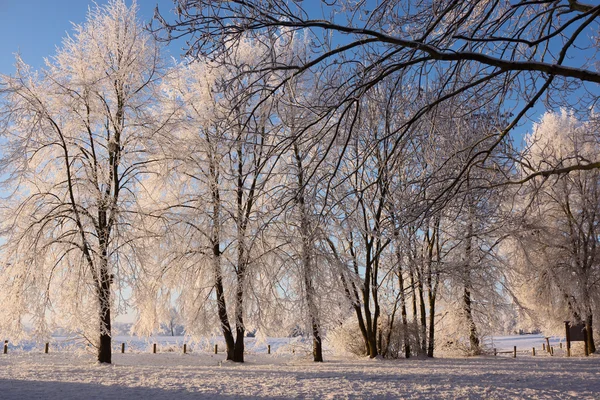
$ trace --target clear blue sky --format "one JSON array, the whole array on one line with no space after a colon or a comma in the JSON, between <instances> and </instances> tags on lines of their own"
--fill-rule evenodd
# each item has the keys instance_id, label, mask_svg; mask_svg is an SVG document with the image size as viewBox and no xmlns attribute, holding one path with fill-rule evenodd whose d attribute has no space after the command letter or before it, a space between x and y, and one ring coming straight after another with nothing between
<instances>
[{"instance_id":1,"label":"clear blue sky","mask_svg":"<svg viewBox=\"0 0 600 400\"><path fill-rule=\"evenodd\" d=\"M43 58L53 56L66 34L72 32L72 22L80 24L85 22L88 7L94 7L94 0L0 0L0 74L14 74L14 53L19 52L26 63L37 69L43 67ZM173 0L137 0L140 20L146 22L151 20L154 13L154 8L158 5L163 14L170 14L173 7ZM180 48L184 43L170 45L169 50L171 56L178 58L181 52ZM539 104L534 115L540 115L543 111L543 105ZM95 0L100 5L104 4L109 0ZM532 125L528 123L524 129L528 129ZM132 0L126 0L127 4L131 4ZM314 4L317 8L309 7L314 10L319 8ZM522 131L523 127L517 130Z\"/></svg>"},{"instance_id":2,"label":"clear blue sky","mask_svg":"<svg viewBox=\"0 0 600 400\"><path fill-rule=\"evenodd\" d=\"M0 74L12 74L14 70L14 53L19 52L26 63L37 69L43 66L43 58L53 56L67 33L72 33L72 22L79 24L85 22L89 5L95 8L93 0L0 0ZM149 21L154 13L154 9L158 3L161 13L169 12L173 7L173 2L169 0L137 0L140 21ZM178 48L170 49L171 56L178 57ZM108 0L95 0L98 5L106 4ZM126 0L127 5L131 4L132 0Z\"/></svg>"}]
</instances>

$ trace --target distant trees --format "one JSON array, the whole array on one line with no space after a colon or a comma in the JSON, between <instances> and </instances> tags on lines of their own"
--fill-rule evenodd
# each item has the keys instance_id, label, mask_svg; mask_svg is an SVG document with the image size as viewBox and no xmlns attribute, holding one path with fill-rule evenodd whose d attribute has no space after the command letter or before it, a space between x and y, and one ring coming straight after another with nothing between
<instances>
[{"instance_id":1,"label":"distant trees","mask_svg":"<svg viewBox=\"0 0 600 400\"><path fill-rule=\"evenodd\" d=\"M129 268L137 259L136 243L146 235L135 222L139 216L137 204L142 188L137 184L151 160L147 153L162 127L157 107L157 83L164 72L158 46L136 18L136 8L115 0L105 6L92 9L84 25L76 25L74 35L64 40L55 57L48 59L45 68L37 72L17 57L16 75L0 77L2 88L1 118L3 184L6 195L2 202L2 231L5 238L2 249L5 266L1 269L2 301L12 311L2 314L3 321L18 329L27 315L33 316L34 327L41 332L49 332L48 317L65 318L64 324L80 330L97 348L98 362L111 363L111 314L115 306L115 293L121 286Z\"/></svg>"}]
</instances>

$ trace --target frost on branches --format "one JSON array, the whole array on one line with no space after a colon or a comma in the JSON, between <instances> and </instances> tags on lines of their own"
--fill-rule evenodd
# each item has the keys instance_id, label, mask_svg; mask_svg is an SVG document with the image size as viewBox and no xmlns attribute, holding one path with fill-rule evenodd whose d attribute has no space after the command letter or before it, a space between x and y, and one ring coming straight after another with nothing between
<instances>
[{"instance_id":1,"label":"frost on branches","mask_svg":"<svg viewBox=\"0 0 600 400\"><path fill-rule=\"evenodd\" d=\"M514 262L518 273L514 285L526 305L534 311L541 324L549 331L562 332L565 320L585 323L591 352L595 351L593 335L597 322L600 274L598 244L599 239L598 228L600 221L600 170L593 169L546 177L538 176L520 189L519 210L522 214L521 229L517 232L513 244L515 253ZM565 110L558 113L546 113L527 138L527 147L523 154L525 175L528 169L544 170L568 167L597 156L600 150L598 125L594 113L584 123Z\"/></svg>"},{"instance_id":2,"label":"frost on branches","mask_svg":"<svg viewBox=\"0 0 600 400\"><path fill-rule=\"evenodd\" d=\"M123 1L112 0L107 5L90 10L86 23L75 26L73 35L65 39L54 57L47 59L45 68L35 72L18 57L15 76L1 76L3 97L1 108L2 157L4 197L2 201L2 231L6 239L2 246L3 263L0 294L3 307L1 326L11 332L21 332L23 327L30 324L36 334L48 336L56 325L67 326L83 335L96 347L99 362L111 363L111 317L122 302L118 294L126 283L123 278L132 275L139 255L137 244L146 235L136 221L139 217L138 200L144 190L138 183L150 160L146 154L163 125L157 116L157 85L162 69L158 46L136 18L136 5L127 8Z\"/></svg>"}]
</instances>

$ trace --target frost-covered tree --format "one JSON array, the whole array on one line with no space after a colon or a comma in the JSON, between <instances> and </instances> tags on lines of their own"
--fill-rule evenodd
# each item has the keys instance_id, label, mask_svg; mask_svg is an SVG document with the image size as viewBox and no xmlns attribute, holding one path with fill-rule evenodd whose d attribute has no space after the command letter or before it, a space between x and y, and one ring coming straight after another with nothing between
<instances>
[{"instance_id":1,"label":"frost-covered tree","mask_svg":"<svg viewBox=\"0 0 600 400\"><path fill-rule=\"evenodd\" d=\"M600 216L600 173L595 169L587 171L572 171L566 174L545 176L539 175L529 181L519 192L519 210L522 214L520 229L515 236L514 248L518 250L513 260L520 278L515 283L515 289L525 304L535 311L539 319L548 330L560 331L563 321L567 319L585 323L589 341L589 349L594 352L593 328L597 318L599 299L600 266L598 249ZM527 146L523 153L523 172L567 168L596 156L600 150L599 131L593 113L588 121L581 121L566 110L559 113L547 112L527 137Z\"/></svg>"},{"instance_id":2,"label":"frost-covered tree","mask_svg":"<svg viewBox=\"0 0 600 400\"><path fill-rule=\"evenodd\" d=\"M277 76L264 77L243 73L259 59L272 56L262 42L250 41L241 42L236 53L229 55L227 60L196 60L180 66L167 80L164 89L171 99L169 108L177 122L163 144L164 160L156 164L156 174L145 182L161 214L168 223L163 234L167 242L163 258L156 262L156 276L160 276L161 283L149 289L146 301L164 307L159 297L167 291L175 297L186 325L186 332L194 334L210 334L219 328L225 340L228 360L244 362L244 338L247 327L257 323L250 318L261 312L259 305L263 293L255 287L262 282L258 277L271 277L261 268L267 265L264 258L271 244L264 237L268 222L272 219L270 193L273 188L273 165L279 145L278 128L273 121L273 99L264 95ZM157 324L145 324L142 317L139 325L147 331ZM164 311L157 312L151 307L147 315L166 315Z\"/></svg>"},{"instance_id":3,"label":"frost-covered tree","mask_svg":"<svg viewBox=\"0 0 600 400\"><path fill-rule=\"evenodd\" d=\"M18 57L14 76L2 76L1 120L3 181L2 216L2 253L4 265L1 270L2 329L20 330L29 319L38 334L46 334L58 323L80 332L97 347L98 362L111 363L111 315L116 309L116 294L123 286L140 254L137 244L144 240L146 234L141 227L138 200L143 193L138 183L150 160L148 153L161 129L157 89L163 71L157 43L136 18L136 4L128 8L123 0L111 0L105 5L91 9L84 24L74 26L74 34L65 39L54 57L47 59L45 68L35 71Z\"/></svg>"}]
</instances>

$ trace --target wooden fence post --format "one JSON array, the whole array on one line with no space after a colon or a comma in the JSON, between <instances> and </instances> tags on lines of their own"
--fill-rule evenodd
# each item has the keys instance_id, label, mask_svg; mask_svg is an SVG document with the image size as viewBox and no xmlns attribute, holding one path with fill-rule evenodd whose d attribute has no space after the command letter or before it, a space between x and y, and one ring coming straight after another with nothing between
<instances>
[{"instance_id":1,"label":"wooden fence post","mask_svg":"<svg viewBox=\"0 0 600 400\"><path fill-rule=\"evenodd\" d=\"M125 352L125 343L122 343L121 346L121 353L124 354Z\"/></svg>"},{"instance_id":2,"label":"wooden fence post","mask_svg":"<svg viewBox=\"0 0 600 400\"><path fill-rule=\"evenodd\" d=\"M155 342L153 345L153 354L156 354L157 346L157 345Z\"/></svg>"},{"instance_id":3,"label":"wooden fence post","mask_svg":"<svg viewBox=\"0 0 600 400\"><path fill-rule=\"evenodd\" d=\"M4 344L3 354L7 354L8 350L8 340L6 340L5 339Z\"/></svg>"},{"instance_id":4,"label":"wooden fence post","mask_svg":"<svg viewBox=\"0 0 600 400\"><path fill-rule=\"evenodd\" d=\"M546 351L546 346L544 342L542 345L543 351Z\"/></svg>"},{"instance_id":5,"label":"wooden fence post","mask_svg":"<svg viewBox=\"0 0 600 400\"><path fill-rule=\"evenodd\" d=\"M570 323L569 321L565 321L565 337L566 341L567 357L570 357L571 355L571 350L570 331Z\"/></svg>"},{"instance_id":6,"label":"wooden fence post","mask_svg":"<svg viewBox=\"0 0 600 400\"><path fill-rule=\"evenodd\" d=\"M183 344L183 354L186 354L187 350L186 344Z\"/></svg>"},{"instance_id":7,"label":"wooden fence post","mask_svg":"<svg viewBox=\"0 0 600 400\"><path fill-rule=\"evenodd\" d=\"M271 345L268 345L267 349L267 353L270 354L271 354Z\"/></svg>"},{"instance_id":8,"label":"wooden fence post","mask_svg":"<svg viewBox=\"0 0 600 400\"><path fill-rule=\"evenodd\" d=\"M214 354L218 354L218 346L216 343L214 346Z\"/></svg>"},{"instance_id":9,"label":"wooden fence post","mask_svg":"<svg viewBox=\"0 0 600 400\"><path fill-rule=\"evenodd\" d=\"M550 349L550 355L553 356L554 351L552 346Z\"/></svg>"},{"instance_id":10,"label":"wooden fence post","mask_svg":"<svg viewBox=\"0 0 600 400\"><path fill-rule=\"evenodd\" d=\"M49 342L45 343L45 354L48 354L49 350L49 343L47 343Z\"/></svg>"},{"instance_id":11,"label":"wooden fence post","mask_svg":"<svg viewBox=\"0 0 600 400\"><path fill-rule=\"evenodd\" d=\"M513 354L513 358L516 358L517 352L517 346L514 346Z\"/></svg>"},{"instance_id":12,"label":"wooden fence post","mask_svg":"<svg viewBox=\"0 0 600 400\"><path fill-rule=\"evenodd\" d=\"M494 350L494 356L497 356L497 349L496 348L492 349Z\"/></svg>"},{"instance_id":13,"label":"wooden fence post","mask_svg":"<svg viewBox=\"0 0 600 400\"><path fill-rule=\"evenodd\" d=\"M551 351L551 347L549 341L549 337L545 337L546 341L546 347L548 352L550 353Z\"/></svg>"},{"instance_id":14,"label":"wooden fence post","mask_svg":"<svg viewBox=\"0 0 600 400\"><path fill-rule=\"evenodd\" d=\"M535 347L533 347L532 350L532 356L535 356L536 355L535 351Z\"/></svg>"}]
</instances>

